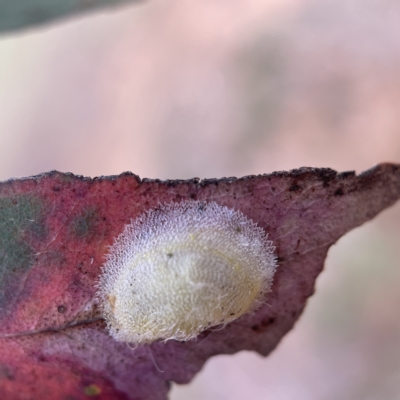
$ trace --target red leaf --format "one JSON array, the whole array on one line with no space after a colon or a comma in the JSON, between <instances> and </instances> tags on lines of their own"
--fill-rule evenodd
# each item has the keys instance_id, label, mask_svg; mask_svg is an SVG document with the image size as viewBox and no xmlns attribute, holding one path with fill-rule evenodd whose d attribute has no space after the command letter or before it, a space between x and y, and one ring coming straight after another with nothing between
<instances>
[{"instance_id":1,"label":"red leaf","mask_svg":"<svg viewBox=\"0 0 400 400\"><path fill-rule=\"evenodd\" d=\"M101 399L166 399L170 380L180 383L189 382L210 356L247 349L267 355L292 327L304 308L307 298L313 294L315 279L321 271L329 247L348 231L373 217L400 197L400 165L382 164L357 176L352 172L338 173L330 169L303 168L291 171L236 179L173 181L141 180L133 174L125 173L119 176L90 179L54 172L19 180L11 180L0 184L0 343L0 387L3 399L83 399L91 396ZM108 248L130 220L161 203L185 199L211 200L240 211L264 228L276 247L279 263L267 304L251 315L247 315L218 331L204 331L196 341L185 342L171 341L140 346L133 351L126 343L117 342L109 336L95 302L96 283Z\"/></svg>"}]
</instances>

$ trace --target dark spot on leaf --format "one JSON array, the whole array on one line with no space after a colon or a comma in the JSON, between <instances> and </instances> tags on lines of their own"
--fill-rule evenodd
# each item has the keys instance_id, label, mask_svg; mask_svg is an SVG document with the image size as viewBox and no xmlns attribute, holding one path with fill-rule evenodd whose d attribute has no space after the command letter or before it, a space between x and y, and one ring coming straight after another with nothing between
<instances>
[{"instance_id":1,"label":"dark spot on leaf","mask_svg":"<svg viewBox=\"0 0 400 400\"><path fill-rule=\"evenodd\" d=\"M251 329L256 332L264 330L264 328L265 328L271 325L275 322L275 318L271 317L270 318L261 322L261 326L259 325L253 325Z\"/></svg>"},{"instance_id":2,"label":"dark spot on leaf","mask_svg":"<svg viewBox=\"0 0 400 400\"><path fill-rule=\"evenodd\" d=\"M273 324L275 322L275 318L274 317L270 317L267 321L263 321L262 324L263 326L267 326Z\"/></svg>"},{"instance_id":3,"label":"dark spot on leaf","mask_svg":"<svg viewBox=\"0 0 400 400\"><path fill-rule=\"evenodd\" d=\"M253 325L251 329L254 331L258 331L259 330L259 326L257 325Z\"/></svg>"},{"instance_id":4,"label":"dark spot on leaf","mask_svg":"<svg viewBox=\"0 0 400 400\"><path fill-rule=\"evenodd\" d=\"M336 190L334 194L336 195L334 196L342 196L344 193L342 188L340 188Z\"/></svg>"},{"instance_id":5,"label":"dark spot on leaf","mask_svg":"<svg viewBox=\"0 0 400 400\"><path fill-rule=\"evenodd\" d=\"M298 191L302 189L299 185L295 184L294 183L291 187L290 185L289 191L294 191L294 192Z\"/></svg>"}]
</instances>

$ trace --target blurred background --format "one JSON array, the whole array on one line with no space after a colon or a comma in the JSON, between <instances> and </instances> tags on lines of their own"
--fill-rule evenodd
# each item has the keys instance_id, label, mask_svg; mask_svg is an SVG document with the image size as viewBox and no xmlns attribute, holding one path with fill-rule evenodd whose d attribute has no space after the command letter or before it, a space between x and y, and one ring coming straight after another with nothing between
<instances>
[{"instance_id":1,"label":"blurred background","mask_svg":"<svg viewBox=\"0 0 400 400\"><path fill-rule=\"evenodd\" d=\"M0 179L27 176L55 169L87 176L111 175L130 170L143 178L208 178L265 173L304 166L326 167L360 172L379 162L400 162L400 3L392 0L188 0L177 2L170 0L149 0L143 3L80 16L39 27L0 35ZM171 400L393 400L400 400L400 203L369 223L345 236L330 250L325 270L318 279L316 291L294 330L285 337L275 352L266 358L248 352L212 358L190 385L173 386Z\"/></svg>"}]
</instances>

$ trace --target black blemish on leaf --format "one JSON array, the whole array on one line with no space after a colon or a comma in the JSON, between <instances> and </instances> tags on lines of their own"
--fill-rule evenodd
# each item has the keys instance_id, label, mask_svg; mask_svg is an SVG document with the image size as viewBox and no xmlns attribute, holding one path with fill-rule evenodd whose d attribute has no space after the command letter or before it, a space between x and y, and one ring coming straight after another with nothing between
<instances>
[{"instance_id":1,"label":"black blemish on leaf","mask_svg":"<svg viewBox=\"0 0 400 400\"><path fill-rule=\"evenodd\" d=\"M64 313L66 309L65 306L61 305L57 307L57 309L59 313L63 314Z\"/></svg>"},{"instance_id":2,"label":"black blemish on leaf","mask_svg":"<svg viewBox=\"0 0 400 400\"><path fill-rule=\"evenodd\" d=\"M340 188L336 190L334 194L336 195L334 196L340 196L344 195L343 189L341 188Z\"/></svg>"},{"instance_id":3,"label":"black blemish on leaf","mask_svg":"<svg viewBox=\"0 0 400 400\"><path fill-rule=\"evenodd\" d=\"M302 189L299 185L295 184L294 184L290 186L289 191L294 191L294 192L298 191Z\"/></svg>"},{"instance_id":4,"label":"black blemish on leaf","mask_svg":"<svg viewBox=\"0 0 400 400\"><path fill-rule=\"evenodd\" d=\"M268 326L274 323L276 319L273 317L268 318L270 319L264 320L262 322L262 326Z\"/></svg>"}]
</instances>

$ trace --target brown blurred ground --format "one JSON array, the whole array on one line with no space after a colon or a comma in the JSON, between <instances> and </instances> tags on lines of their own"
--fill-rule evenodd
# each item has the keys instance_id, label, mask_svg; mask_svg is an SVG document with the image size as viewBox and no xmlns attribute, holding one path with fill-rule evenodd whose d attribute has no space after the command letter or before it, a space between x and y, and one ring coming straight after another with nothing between
<instances>
[{"instance_id":1,"label":"brown blurred ground","mask_svg":"<svg viewBox=\"0 0 400 400\"><path fill-rule=\"evenodd\" d=\"M153 0L141 5L98 14L0 38L0 179L31 175L54 169L92 176L116 174L129 169L142 177L174 178L238 176L306 166L330 167L339 170L354 169L359 172L381 161L400 161L400 4L392 0L284 0L189 0L180 2ZM330 252L325 271L319 279L316 293L296 327L268 359L247 353L212 358L191 385L173 388L171 400L239 400L247 398L254 400L395 400L400 398L400 230L400 208L400 203L371 223L347 235Z\"/></svg>"}]
</instances>

